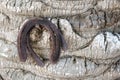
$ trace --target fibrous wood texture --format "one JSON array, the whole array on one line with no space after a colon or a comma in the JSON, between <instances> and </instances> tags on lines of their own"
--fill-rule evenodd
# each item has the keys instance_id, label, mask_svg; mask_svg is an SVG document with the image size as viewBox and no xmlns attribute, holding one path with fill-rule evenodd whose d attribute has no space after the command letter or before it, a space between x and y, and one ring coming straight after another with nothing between
<instances>
[{"instance_id":1,"label":"fibrous wood texture","mask_svg":"<svg viewBox=\"0 0 120 80\"><path fill-rule=\"evenodd\" d=\"M66 1L58 0L0 0L0 76L1 80L119 80L120 76L120 1L118 0L76 0L78 1L72 0L64 0ZM64 52L63 50L61 53L60 59L58 63L53 65L48 61L46 61L45 67L41 67L37 65L36 64L29 55L29 58L28 56L26 63L20 62L17 50L17 37L22 25L25 21L27 19L33 18L35 17L42 18L46 18L52 21L61 31L68 45L68 50ZM50 50L49 40L50 34L46 31L42 32L36 28L31 32L31 43L34 50L34 51L38 54L43 58L48 59L48 54Z\"/></svg>"}]
</instances>

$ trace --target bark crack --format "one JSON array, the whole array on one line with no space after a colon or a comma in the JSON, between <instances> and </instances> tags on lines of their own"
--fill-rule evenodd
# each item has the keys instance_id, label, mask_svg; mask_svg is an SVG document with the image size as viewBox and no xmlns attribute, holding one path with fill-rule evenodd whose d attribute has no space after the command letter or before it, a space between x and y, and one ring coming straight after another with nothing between
<instances>
[{"instance_id":1,"label":"bark crack","mask_svg":"<svg viewBox=\"0 0 120 80\"><path fill-rule=\"evenodd\" d=\"M1 74L0 77L1 80L5 80L2 76Z\"/></svg>"}]
</instances>

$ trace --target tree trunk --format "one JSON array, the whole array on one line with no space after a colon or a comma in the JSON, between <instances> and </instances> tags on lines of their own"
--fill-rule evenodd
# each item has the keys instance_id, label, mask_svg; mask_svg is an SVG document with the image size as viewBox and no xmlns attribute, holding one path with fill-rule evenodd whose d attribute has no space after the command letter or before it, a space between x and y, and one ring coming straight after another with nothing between
<instances>
[{"instance_id":1,"label":"tree trunk","mask_svg":"<svg viewBox=\"0 0 120 80\"><path fill-rule=\"evenodd\" d=\"M0 0L1 4L0 5L0 80L119 80L120 78L120 0L67 0L61 1L63 0ZM20 62L19 57L17 49L17 37L20 30L23 24L26 20L27 20L34 18L39 18L43 19L45 18L52 21L59 29L64 37L66 41L68 46L68 50L66 51L61 51L60 59L59 59L58 63L52 65L48 59L49 57L50 47L49 34L46 30L42 33L36 28L32 30L31 35L31 41L32 47L36 53L48 61L44 61L46 66L42 67L38 66L35 62L31 57L31 56L28 57L26 62Z\"/></svg>"}]
</instances>

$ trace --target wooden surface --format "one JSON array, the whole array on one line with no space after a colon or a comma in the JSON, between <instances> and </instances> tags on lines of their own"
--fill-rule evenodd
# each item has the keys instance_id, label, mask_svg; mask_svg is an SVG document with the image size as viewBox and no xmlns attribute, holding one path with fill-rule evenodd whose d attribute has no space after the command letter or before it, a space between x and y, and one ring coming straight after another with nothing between
<instances>
[{"instance_id":1,"label":"wooden surface","mask_svg":"<svg viewBox=\"0 0 120 80\"><path fill-rule=\"evenodd\" d=\"M119 80L120 76L120 26L119 28L120 22L120 8L119 4L120 4L119 0L97 0L99 1L91 0L69 1L65 1L64 3L60 1L50 0L45 0L41 1L37 0L33 1L29 0L22 0L16 1L18 0L0 0L1 4L0 5L0 76L1 80L113 80L117 79ZM56 24L63 34L68 45L68 50L64 52L63 50L61 53L60 59L58 63L53 65L48 61L46 62L45 67L41 67L37 66L33 59L29 56L26 62L20 62L17 50L17 42L16 42L19 30L20 30L23 23L27 20L31 18L38 17L39 15L39 18L43 17L48 17L48 19L52 21L55 25ZM34 29L31 33L32 46L36 53L37 53L43 57L43 58L48 59L50 50L49 41L49 36L50 38L49 32L45 31L41 34L39 30L38 29Z\"/></svg>"}]
</instances>

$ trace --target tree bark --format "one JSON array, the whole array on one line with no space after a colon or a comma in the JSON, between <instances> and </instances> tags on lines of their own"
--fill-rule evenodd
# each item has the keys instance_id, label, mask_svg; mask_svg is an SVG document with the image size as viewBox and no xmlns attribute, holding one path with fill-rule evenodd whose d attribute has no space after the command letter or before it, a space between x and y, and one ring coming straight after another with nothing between
<instances>
[{"instance_id":1,"label":"tree bark","mask_svg":"<svg viewBox=\"0 0 120 80\"><path fill-rule=\"evenodd\" d=\"M119 80L120 78L120 1L118 0L63 0L65 1L59 0L0 0L0 56L0 80ZM26 62L21 62L19 59L17 48L17 37L20 30L25 21L32 18L37 18L35 17L43 19L45 18L52 21L60 30L66 41L68 45L68 50L66 51L61 51L61 55L59 60L57 64L51 64L49 60L45 61L45 66L43 67L38 66L35 62L31 57L31 56L28 57ZM32 30L31 35L31 40L32 47L36 53L45 59L48 59L50 50L49 40L50 34L46 31L42 32L42 33L36 28Z\"/></svg>"}]
</instances>

